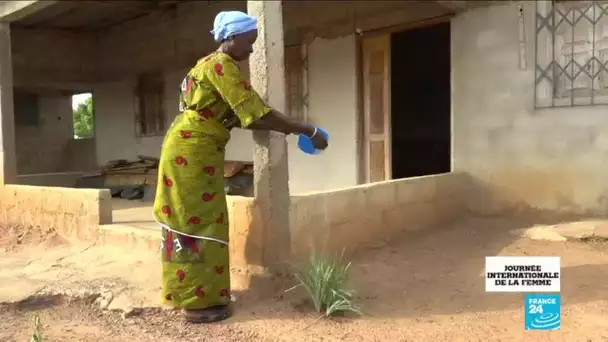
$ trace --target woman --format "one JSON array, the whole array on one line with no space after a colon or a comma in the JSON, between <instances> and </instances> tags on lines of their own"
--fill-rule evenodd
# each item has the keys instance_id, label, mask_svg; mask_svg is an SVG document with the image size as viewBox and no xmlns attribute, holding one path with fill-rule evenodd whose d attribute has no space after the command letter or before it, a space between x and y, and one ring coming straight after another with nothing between
<instances>
[{"instance_id":1,"label":"woman","mask_svg":"<svg viewBox=\"0 0 608 342\"><path fill-rule=\"evenodd\" d=\"M157 192L154 205L154 214L162 229L162 277L163 301L167 304L183 309L189 322L215 322L229 317L230 287L228 240L229 234L227 208L224 190L223 168L225 148L230 136L229 131L235 127L278 131L287 134L305 134L311 138L315 147L325 150L327 142L322 135L317 133L315 128L292 122L282 114L266 105L244 79L236 63L248 59L257 36L257 20L243 13L235 11L219 13L214 22L214 39L221 44L217 51L198 61L182 82L180 94L180 112L166 134L161 151Z\"/></svg>"}]
</instances>

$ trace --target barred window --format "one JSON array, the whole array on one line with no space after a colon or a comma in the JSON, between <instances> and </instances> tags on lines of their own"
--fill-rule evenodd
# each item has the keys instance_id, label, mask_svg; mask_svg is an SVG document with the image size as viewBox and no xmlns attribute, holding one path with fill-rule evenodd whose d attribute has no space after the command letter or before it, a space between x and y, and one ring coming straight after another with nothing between
<instances>
[{"instance_id":1,"label":"barred window","mask_svg":"<svg viewBox=\"0 0 608 342\"><path fill-rule=\"evenodd\" d=\"M536 72L535 107L537 108L608 104L608 1L536 1Z\"/></svg>"}]
</instances>

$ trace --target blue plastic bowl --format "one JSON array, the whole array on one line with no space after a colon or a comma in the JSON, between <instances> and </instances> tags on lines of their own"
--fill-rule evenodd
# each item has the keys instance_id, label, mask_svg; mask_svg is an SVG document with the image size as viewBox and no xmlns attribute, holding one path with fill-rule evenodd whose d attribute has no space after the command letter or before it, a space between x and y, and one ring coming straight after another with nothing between
<instances>
[{"instance_id":1,"label":"blue plastic bowl","mask_svg":"<svg viewBox=\"0 0 608 342\"><path fill-rule=\"evenodd\" d=\"M315 148L314 147L312 141L308 136L301 134L300 134L298 138L298 146L301 151L307 154L314 155L320 154L323 151ZM324 130L318 127L317 128L317 134L321 134L327 139L325 140L329 140L329 138L328 133Z\"/></svg>"}]
</instances>

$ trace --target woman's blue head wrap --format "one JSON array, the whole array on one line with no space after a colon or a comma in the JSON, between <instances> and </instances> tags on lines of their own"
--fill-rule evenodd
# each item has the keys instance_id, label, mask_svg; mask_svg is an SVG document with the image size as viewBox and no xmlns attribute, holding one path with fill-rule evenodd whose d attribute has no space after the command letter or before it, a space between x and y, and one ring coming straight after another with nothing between
<instances>
[{"instance_id":1,"label":"woman's blue head wrap","mask_svg":"<svg viewBox=\"0 0 608 342\"><path fill-rule=\"evenodd\" d=\"M232 36L252 31L257 29L257 19L239 11L222 11L215 18L213 28L211 32L214 36L215 41L219 42L223 41Z\"/></svg>"}]
</instances>

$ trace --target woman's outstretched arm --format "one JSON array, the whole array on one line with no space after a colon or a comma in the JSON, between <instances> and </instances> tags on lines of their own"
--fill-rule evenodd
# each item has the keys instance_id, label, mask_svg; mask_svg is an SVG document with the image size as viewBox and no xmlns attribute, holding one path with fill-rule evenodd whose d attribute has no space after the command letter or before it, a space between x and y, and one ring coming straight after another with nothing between
<instances>
[{"instance_id":1,"label":"woman's outstretched arm","mask_svg":"<svg viewBox=\"0 0 608 342\"><path fill-rule=\"evenodd\" d=\"M314 147L323 149L327 147L327 142L321 134L316 134L316 129L310 126L301 124L296 122L279 112L266 105L258 94L250 86L243 78L241 73L237 66L232 59L226 55L219 55L219 58L206 66L203 77L208 79L231 108L240 121L242 128L278 131L287 134L304 134L312 138Z\"/></svg>"},{"instance_id":2,"label":"woman's outstretched arm","mask_svg":"<svg viewBox=\"0 0 608 342\"><path fill-rule=\"evenodd\" d=\"M301 124L286 116L278 111L273 109L273 110L265 115L261 118L251 123L248 129L259 130L272 130L284 133L285 134L304 134L311 137L314 133L314 127Z\"/></svg>"}]
</instances>

